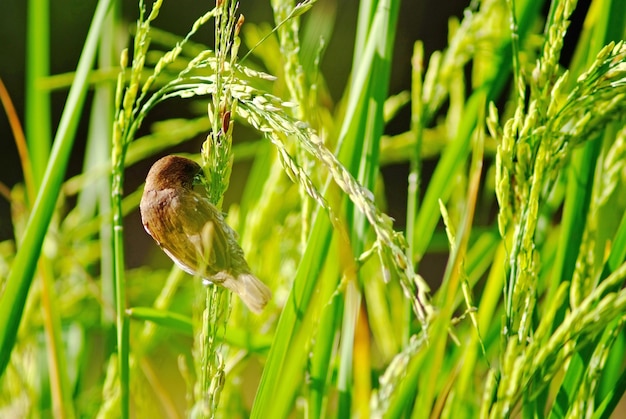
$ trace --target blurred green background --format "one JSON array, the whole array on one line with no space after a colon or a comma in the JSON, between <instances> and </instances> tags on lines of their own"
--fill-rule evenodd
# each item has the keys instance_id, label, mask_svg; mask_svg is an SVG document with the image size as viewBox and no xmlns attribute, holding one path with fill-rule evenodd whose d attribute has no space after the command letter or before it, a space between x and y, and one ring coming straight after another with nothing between
<instances>
[{"instance_id":1,"label":"blurred green background","mask_svg":"<svg viewBox=\"0 0 626 419\"><path fill-rule=\"evenodd\" d=\"M432 51L445 48L448 31L448 19L452 16L460 17L468 2L458 0L453 2L404 1L400 13L389 91L390 95L411 89L411 57L415 40L423 40L425 47L425 56L429 57ZM329 34L321 68L332 98L321 106L334 106L343 94L349 78L359 2L320 0L314 5L316 13L323 13L334 22L333 33ZM71 73L75 68L96 1L52 1L51 6L51 77L46 83L54 82L54 75ZM20 118L24 119L25 51L26 4L18 1L5 2L0 5L0 36L4 43L0 50L0 74L14 101ZM132 268L148 265L155 268L170 268L171 262L157 247L142 229L138 211L133 210L124 222L126 266ZM386 199L381 208L396 220L394 227L399 230L405 229L408 163L388 164L382 168ZM178 35L185 34L194 21L214 4L198 1L166 1L153 27ZM12 135L5 117L0 117L0 132L3 146L0 155L0 180L4 194L22 181L18 157ZM153 124L164 119L202 117L205 113L204 102L170 100L152 110L135 137L149 133ZM428 253L420 265L420 272L430 281L435 295L449 255L441 221L437 243L424 241L429 244ZM229 189L225 197L224 208L239 200L251 163L244 160L235 164ZM242 1L240 11L249 23L273 25L271 9L265 2ZM572 47L576 45L581 26L580 16L586 16L588 2L579 2L560 59L563 67L568 68ZM160 155L156 155L127 169L125 191L130 194L142 183L149 167ZM82 171L87 124L86 116L81 122L67 178ZM410 106L405 106L385 128L385 133L390 135L406 132L410 124ZM484 205L478 204L475 222L478 227L495 225L495 201L491 199ZM13 233L8 200L3 197L0 201L0 241L11 238ZM126 24L121 39L129 40L137 15L136 2L126 1L120 6ZM59 87L52 92L53 112L50 122L54 133L68 89ZM234 134L236 143L258 140L261 134L238 123ZM198 152L207 133L203 133L182 146L167 150L160 154L176 152ZM208 24L191 39L196 42L212 46L212 25ZM499 318L496 314L493 319L490 349L498 348ZM428 184L435 161L425 160L423 170L423 185ZM542 22L540 15L534 22L535 47L540 43ZM451 344L450 354L462 365L466 355ZM493 140L485 154L485 166L493 164ZM150 286L138 281L131 292L140 293ZM474 73L468 64L458 70L469 78ZM494 173L486 171L482 179L492 179ZM559 209L554 209L555 221L561 216ZM449 379L456 375L455 367L451 367ZM550 298L542 298L541 304L550 304ZM441 342L447 341L446 333L442 332ZM160 362L163 354L159 352L155 364ZM481 253L476 259L490 259ZM494 255L494 267L501 261ZM495 98L500 109L507 108ZM479 282L475 289L480 292L482 286ZM371 310L372 319L376 317L376 310ZM245 322L240 330L249 330ZM309 16L305 14L303 29ZM439 112L447 112L445 104ZM83 115L90 115L88 106ZM246 54L245 46L239 55ZM542 15L547 15L547 4ZM508 93L515 90L508 86ZM447 396L442 392L442 401Z\"/></svg>"}]
</instances>

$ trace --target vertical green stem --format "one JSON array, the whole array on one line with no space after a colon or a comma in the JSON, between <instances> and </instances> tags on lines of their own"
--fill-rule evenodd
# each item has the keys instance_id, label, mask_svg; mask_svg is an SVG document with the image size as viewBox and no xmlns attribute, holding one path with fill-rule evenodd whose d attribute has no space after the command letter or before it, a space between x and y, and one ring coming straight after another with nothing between
<instances>
[{"instance_id":1,"label":"vertical green stem","mask_svg":"<svg viewBox=\"0 0 626 419\"><path fill-rule=\"evenodd\" d=\"M120 416L125 419L129 417L129 321L126 312L126 294L123 225L122 200L124 175L123 158L112 159L116 165L113 172L112 193L112 202L113 214L112 231L114 255L113 262L114 281L116 294L116 313L118 356L118 368L120 387ZM124 156L124 151L120 154Z\"/></svg>"},{"instance_id":2,"label":"vertical green stem","mask_svg":"<svg viewBox=\"0 0 626 419\"><path fill-rule=\"evenodd\" d=\"M411 102L412 106L411 113L411 132L415 139L415 144L410 157L410 171L408 179L408 187L406 229L406 233L408 240L408 247L409 257L413 259L416 238L415 231L415 223L417 211L419 204L419 196L421 164L421 151L423 135L423 105L422 94L423 60L424 52L422 42L415 42L412 60L412 81Z\"/></svg>"},{"instance_id":3,"label":"vertical green stem","mask_svg":"<svg viewBox=\"0 0 626 419\"><path fill-rule=\"evenodd\" d=\"M37 188L41 184L44 174L44 170L47 164L51 148L50 96L49 92L38 88L38 82L49 75L49 54L50 49L49 42L50 38L49 27L49 5L48 0L29 0L27 10L27 48L25 117L26 125L26 136L29 146L29 151L35 184Z\"/></svg>"},{"instance_id":4,"label":"vertical green stem","mask_svg":"<svg viewBox=\"0 0 626 419\"><path fill-rule=\"evenodd\" d=\"M196 403L192 411L202 417L212 418L216 415L222 389L224 385L224 361L220 350L229 313L228 308L229 303L227 299L229 295L224 288L214 285L203 285L204 293L204 300L201 318L201 329L196 338L197 351L196 357L197 372L199 379L197 384L195 397ZM221 333L221 337L217 336Z\"/></svg>"}]
</instances>

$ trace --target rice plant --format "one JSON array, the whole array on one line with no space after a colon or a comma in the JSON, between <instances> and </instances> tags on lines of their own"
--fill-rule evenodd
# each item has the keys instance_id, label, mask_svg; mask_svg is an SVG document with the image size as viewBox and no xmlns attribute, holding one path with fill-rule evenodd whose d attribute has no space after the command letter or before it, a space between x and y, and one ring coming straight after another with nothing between
<instances>
[{"instance_id":1,"label":"rice plant","mask_svg":"<svg viewBox=\"0 0 626 419\"><path fill-rule=\"evenodd\" d=\"M626 179L626 3L616 0L593 0L587 9L573 1L472 0L460 18L450 17L447 47L426 56L424 43L414 39L411 63L397 62L394 52L400 1L360 2L349 78L338 102L333 103L321 66L332 29L332 2L272 0L273 23L248 21L234 0L211 2L181 36L158 29L168 19L163 0L137 2L138 17L124 42L118 42L124 23L115 2L99 0L75 73L68 83L47 74L44 58L47 14L46 0L32 0L29 21L29 63L37 69L27 81L26 135L22 136L5 89L0 90L19 151L25 180L9 192L15 240L0 242L0 416L15 417L455 417L608 417L616 413L625 390L626 228L624 183ZM272 301L256 316L224 288L190 276L172 263L160 269L149 256L141 267L129 267L127 256L135 251L127 234L128 214L136 214L143 189L125 190L131 165L151 161L199 135L206 140L186 156L200 163L207 181L202 191L236 232L250 269L273 291ZM65 175L88 90L93 89L83 172L69 179ZM49 119L48 89L57 80L69 91L56 133L34 121ZM158 106L174 101L187 105L196 116L145 124ZM252 164L239 202L223 206L239 162ZM407 194L405 225L390 218L385 187ZM392 65L410 66L412 83L406 92L389 92ZM399 187L382 182L381 170L392 162L409 168ZM386 124L407 108L411 116L403 133L386 135ZM425 269L437 252L447 255L438 278ZM568 32L576 9L585 18L581 33ZM242 129L256 133L254 142L237 141ZM570 61L563 57L565 45L574 49Z\"/></svg>"}]
</instances>

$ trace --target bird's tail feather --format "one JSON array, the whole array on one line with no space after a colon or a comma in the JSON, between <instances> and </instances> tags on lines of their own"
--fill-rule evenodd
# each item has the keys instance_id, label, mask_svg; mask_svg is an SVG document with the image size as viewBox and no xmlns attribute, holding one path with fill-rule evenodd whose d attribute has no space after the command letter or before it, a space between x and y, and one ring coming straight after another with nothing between
<instances>
[{"instance_id":1,"label":"bird's tail feather","mask_svg":"<svg viewBox=\"0 0 626 419\"><path fill-rule=\"evenodd\" d=\"M249 309L259 315L267 303L271 298L271 293L270 289L251 273L240 273L236 278L232 277L227 277L221 285L229 289L240 296L240 297Z\"/></svg>"}]
</instances>

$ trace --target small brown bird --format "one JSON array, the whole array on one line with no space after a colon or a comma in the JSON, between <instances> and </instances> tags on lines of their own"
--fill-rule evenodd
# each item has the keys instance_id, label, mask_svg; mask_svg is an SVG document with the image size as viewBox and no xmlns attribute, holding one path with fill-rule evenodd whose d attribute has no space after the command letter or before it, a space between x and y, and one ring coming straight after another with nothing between
<instances>
[{"instance_id":1,"label":"small brown bird","mask_svg":"<svg viewBox=\"0 0 626 419\"><path fill-rule=\"evenodd\" d=\"M144 228L170 258L182 269L190 274L223 286L238 294L251 311L259 314L271 297L271 290L251 273L234 231L225 221L219 210L204 196L194 191L193 185L204 181L204 173L200 166L192 160L177 156L166 156L155 162L148 173L140 205L140 210Z\"/></svg>"}]
</instances>

